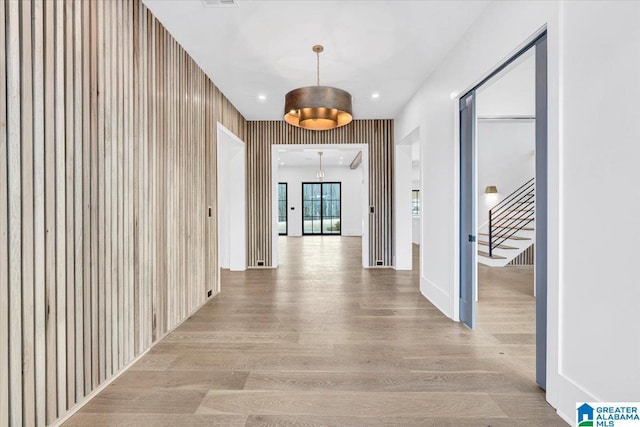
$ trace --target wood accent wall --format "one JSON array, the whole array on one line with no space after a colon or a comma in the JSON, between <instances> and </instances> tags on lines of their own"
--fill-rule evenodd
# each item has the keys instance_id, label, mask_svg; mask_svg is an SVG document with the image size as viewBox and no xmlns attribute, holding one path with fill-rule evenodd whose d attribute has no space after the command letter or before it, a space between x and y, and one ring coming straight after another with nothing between
<instances>
[{"instance_id":1,"label":"wood accent wall","mask_svg":"<svg viewBox=\"0 0 640 427\"><path fill-rule=\"evenodd\" d=\"M0 81L7 83L0 85L0 426L41 425L53 423L207 300L207 290L217 291L216 168L216 125L218 120L244 140L246 127L244 119L139 0L0 0ZM213 207L213 218L208 218L208 206Z\"/></svg>"},{"instance_id":2,"label":"wood accent wall","mask_svg":"<svg viewBox=\"0 0 640 427\"><path fill-rule=\"evenodd\" d=\"M509 262L508 266L529 266L535 264L535 255L534 244L530 246L517 256L513 260Z\"/></svg>"},{"instance_id":3,"label":"wood accent wall","mask_svg":"<svg viewBox=\"0 0 640 427\"><path fill-rule=\"evenodd\" d=\"M368 144L369 156L369 205L374 207L375 212L370 215L369 233L370 237L369 260L371 266L376 266L378 261L382 261L382 266L391 266L393 259L393 234L392 225L394 158L394 145L393 120L355 120L347 126L328 131L311 131L291 126L282 121L249 121L247 125L247 188L248 194L247 204L249 213L247 259L248 266L258 266L258 260L263 260L266 266L272 265L272 224L271 185L272 173L271 144Z\"/></svg>"}]
</instances>

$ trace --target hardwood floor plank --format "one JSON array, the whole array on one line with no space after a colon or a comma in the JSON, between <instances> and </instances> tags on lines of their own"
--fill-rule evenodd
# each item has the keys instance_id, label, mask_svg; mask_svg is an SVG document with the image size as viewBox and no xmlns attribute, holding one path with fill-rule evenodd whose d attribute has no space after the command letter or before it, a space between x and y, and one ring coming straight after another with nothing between
<instances>
[{"instance_id":1,"label":"hardwood floor plank","mask_svg":"<svg viewBox=\"0 0 640 427\"><path fill-rule=\"evenodd\" d=\"M176 331L169 335L162 341L166 343L175 342L192 342L215 343L242 343L244 342L254 344L283 343L295 343L299 342L299 334L295 332L262 332L258 333L252 332L207 331L193 332L180 332Z\"/></svg>"},{"instance_id":2,"label":"hardwood floor plank","mask_svg":"<svg viewBox=\"0 0 640 427\"><path fill-rule=\"evenodd\" d=\"M288 427L292 426L301 427L396 427L400 425L404 427L530 427L546 427L567 426L563 421L537 420L521 420L508 418L482 418L466 419L456 418L452 419L420 417L381 417L375 418L365 417L310 416L256 415L247 417L246 427Z\"/></svg>"},{"instance_id":3,"label":"hardwood floor plank","mask_svg":"<svg viewBox=\"0 0 640 427\"><path fill-rule=\"evenodd\" d=\"M196 412L200 414L252 414L275 415L285 414L298 415L320 415L331 414L335 416L386 417L446 416L453 417L507 417L500 408L485 394L409 393L399 392L395 393L365 392L339 392L259 391L209 391Z\"/></svg>"},{"instance_id":4,"label":"hardwood floor plank","mask_svg":"<svg viewBox=\"0 0 640 427\"><path fill-rule=\"evenodd\" d=\"M247 417L243 415L224 415L170 414L124 414L80 413L64 424L67 427L84 427L88 426L97 427L110 427L114 426L123 427L147 427L151 425L155 427L173 427L178 426L201 427L244 427L246 423Z\"/></svg>"},{"instance_id":5,"label":"hardwood floor plank","mask_svg":"<svg viewBox=\"0 0 640 427\"><path fill-rule=\"evenodd\" d=\"M527 399L520 399L519 395L500 394L490 395L491 397L510 418L522 418L531 419L535 418L542 419L550 419L552 420L557 418L556 411L545 401L543 393L533 393L527 395Z\"/></svg>"},{"instance_id":6,"label":"hardwood floor plank","mask_svg":"<svg viewBox=\"0 0 640 427\"><path fill-rule=\"evenodd\" d=\"M166 414L193 414L201 403L207 392L203 390L145 390L124 388L108 387L85 406L81 411L91 413L143 413Z\"/></svg>"},{"instance_id":7,"label":"hardwood floor plank","mask_svg":"<svg viewBox=\"0 0 640 427\"><path fill-rule=\"evenodd\" d=\"M111 386L116 387L147 389L186 389L209 390L241 390L245 385L249 373L242 371L129 371L124 374L115 381Z\"/></svg>"},{"instance_id":8,"label":"hardwood floor plank","mask_svg":"<svg viewBox=\"0 0 640 427\"><path fill-rule=\"evenodd\" d=\"M244 390L277 390L352 391L399 392L476 392L517 393L517 378L512 379L501 373L414 373L406 374L367 372L363 373L309 372L258 372L250 372Z\"/></svg>"}]
</instances>

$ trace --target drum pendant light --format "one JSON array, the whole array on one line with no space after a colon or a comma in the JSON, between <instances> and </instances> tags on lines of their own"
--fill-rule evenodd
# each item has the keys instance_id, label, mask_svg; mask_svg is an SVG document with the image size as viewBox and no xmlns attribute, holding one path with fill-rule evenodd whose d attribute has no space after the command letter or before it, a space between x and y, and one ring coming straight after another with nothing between
<instances>
[{"instance_id":1,"label":"drum pendant light","mask_svg":"<svg viewBox=\"0 0 640 427\"><path fill-rule=\"evenodd\" d=\"M319 55L325 48L321 45L316 45L311 49L317 54L317 85L298 88L287 93L285 97L284 120L291 125L311 130L327 130L346 125L352 121L352 97L348 92L334 87L320 86L319 71Z\"/></svg>"}]
</instances>

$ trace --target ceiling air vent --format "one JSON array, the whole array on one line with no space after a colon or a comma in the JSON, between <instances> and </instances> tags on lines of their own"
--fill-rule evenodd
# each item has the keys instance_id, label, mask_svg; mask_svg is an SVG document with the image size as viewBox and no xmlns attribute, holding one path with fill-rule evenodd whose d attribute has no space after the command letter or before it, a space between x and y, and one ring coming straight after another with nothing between
<instances>
[{"instance_id":1,"label":"ceiling air vent","mask_svg":"<svg viewBox=\"0 0 640 427\"><path fill-rule=\"evenodd\" d=\"M203 5L206 7L231 7L236 6L238 5L237 0L202 0Z\"/></svg>"}]
</instances>

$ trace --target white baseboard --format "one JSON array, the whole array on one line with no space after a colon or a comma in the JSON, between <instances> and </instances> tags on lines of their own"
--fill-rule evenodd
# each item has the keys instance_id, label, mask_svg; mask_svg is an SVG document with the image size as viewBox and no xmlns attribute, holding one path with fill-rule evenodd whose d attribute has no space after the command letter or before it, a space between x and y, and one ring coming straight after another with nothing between
<instances>
[{"instance_id":1,"label":"white baseboard","mask_svg":"<svg viewBox=\"0 0 640 427\"><path fill-rule=\"evenodd\" d=\"M451 296L432 281L421 275L420 284L420 292L445 315L455 321L450 305Z\"/></svg>"}]
</instances>

